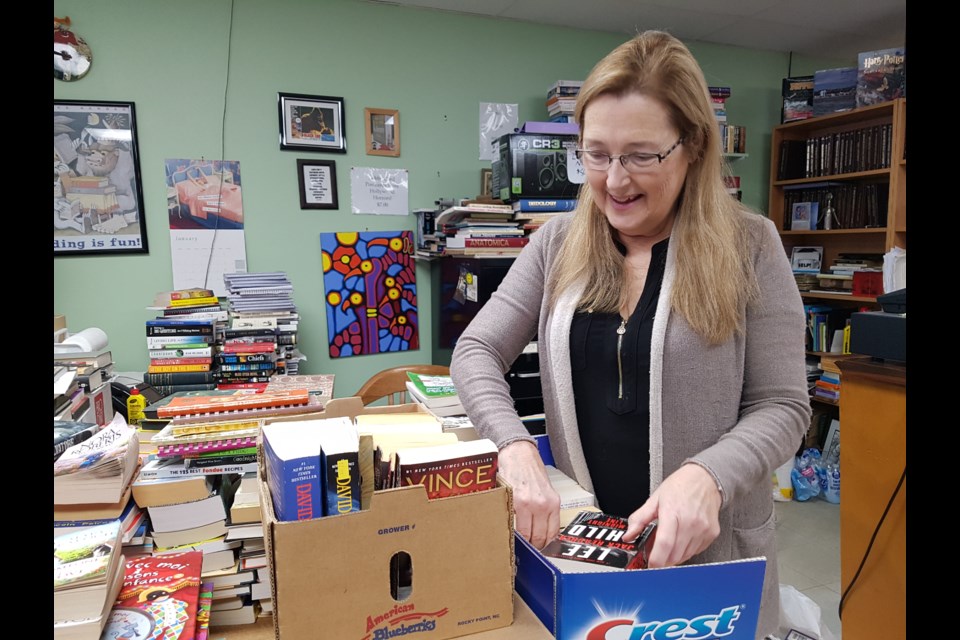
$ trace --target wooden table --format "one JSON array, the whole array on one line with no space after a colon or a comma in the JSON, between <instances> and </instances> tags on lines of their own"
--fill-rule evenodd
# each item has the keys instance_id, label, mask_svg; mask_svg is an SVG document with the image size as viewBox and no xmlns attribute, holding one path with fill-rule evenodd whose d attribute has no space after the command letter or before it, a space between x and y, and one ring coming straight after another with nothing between
<instances>
[{"instance_id":1,"label":"wooden table","mask_svg":"<svg viewBox=\"0 0 960 640\"><path fill-rule=\"evenodd\" d=\"M514 622L508 627L476 633L468 635L470 640L552 640L553 636L536 617L527 605L515 592L514 597ZM208 640L274 640L274 629L272 617L266 617L258 620L256 624L212 628ZM299 640L285 638L281 640Z\"/></svg>"}]
</instances>

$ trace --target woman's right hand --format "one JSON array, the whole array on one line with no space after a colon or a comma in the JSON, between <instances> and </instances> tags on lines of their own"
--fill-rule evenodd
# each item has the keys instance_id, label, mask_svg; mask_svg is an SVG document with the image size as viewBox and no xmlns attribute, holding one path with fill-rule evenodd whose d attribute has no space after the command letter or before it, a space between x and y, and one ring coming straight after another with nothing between
<instances>
[{"instance_id":1,"label":"woman's right hand","mask_svg":"<svg viewBox=\"0 0 960 640\"><path fill-rule=\"evenodd\" d=\"M550 482L536 445L528 441L518 440L500 449L498 472L512 488L515 514L515 529L537 549L541 549L559 533L559 520L560 498Z\"/></svg>"}]
</instances>

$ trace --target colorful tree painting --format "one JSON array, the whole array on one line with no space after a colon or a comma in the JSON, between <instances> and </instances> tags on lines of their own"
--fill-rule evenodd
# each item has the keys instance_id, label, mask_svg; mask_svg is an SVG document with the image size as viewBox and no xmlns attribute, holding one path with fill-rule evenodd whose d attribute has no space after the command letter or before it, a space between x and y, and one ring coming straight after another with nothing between
<instances>
[{"instance_id":1,"label":"colorful tree painting","mask_svg":"<svg viewBox=\"0 0 960 640\"><path fill-rule=\"evenodd\" d=\"M418 312L414 254L415 248L412 231L382 231L372 232L321 233L321 244L330 358L336 358L419 349Z\"/></svg>"}]
</instances>

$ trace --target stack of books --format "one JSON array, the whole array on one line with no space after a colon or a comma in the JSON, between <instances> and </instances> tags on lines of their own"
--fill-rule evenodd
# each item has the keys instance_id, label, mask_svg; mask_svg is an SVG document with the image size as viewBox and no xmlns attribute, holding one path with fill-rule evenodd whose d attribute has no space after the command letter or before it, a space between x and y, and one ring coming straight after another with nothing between
<instances>
[{"instance_id":1,"label":"stack of books","mask_svg":"<svg viewBox=\"0 0 960 640\"><path fill-rule=\"evenodd\" d=\"M121 551L122 528L119 522L114 521L106 524L88 527L54 538L54 638L61 640L77 638L99 638L106 622L107 616L117 598L123 583L125 559Z\"/></svg>"},{"instance_id":2,"label":"stack of books","mask_svg":"<svg viewBox=\"0 0 960 640\"><path fill-rule=\"evenodd\" d=\"M89 328L71 335L64 329L66 336L61 342L54 344L54 420L94 422L102 426L108 424L113 418L113 406L110 382L114 367L112 355L106 334L98 328Z\"/></svg>"},{"instance_id":3,"label":"stack of books","mask_svg":"<svg viewBox=\"0 0 960 640\"><path fill-rule=\"evenodd\" d=\"M262 432L264 458L266 462L267 481L274 507L275 516L280 522L312 519L360 510L361 494L360 448L357 427L349 417L279 422L264 425Z\"/></svg>"},{"instance_id":4,"label":"stack of books","mask_svg":"<svg viewBox=\"0 0 960 640\"><path fill-rule=\"evenodd\" d=\"M442 242L444 255L487 257L516 256L527 241L523 227L514 219L513 207L509 204L469 203L450 207L438 215L436 221L438 236Z\"/></svg>"},{"instance_id":5,"label":"stack of books","mask_svg":"<svg viewBox=\"0 0 960 640\"><path fill-rule=\"evenodd\" d=\"M139 465L138 435L136 429L127 426L118 415L112 423L64 450L54 461L54 537L64 535L86 527L116 522L120 523L123 543L131 541L143 522L144 514L132 498L131 484Z\"/></svg>"},{"instance_id":6,"label":"stack of books","mask_svg":"<svg viewBox=\"0 0 960 640\"><path fill-rule=\"evenodd\" d=\"M465 415L465 410L459 399L457 391L450 375L430 375L420 374L407 371L409 379L406 383L407 390L411 398L416 402L423 405L429 412L440 418L461 415Z\"/></svg>"},{"instance_id":7,"label":"stack of books","mask_svg":"<svg viewBox=\"0 0 960 640\"><path fill-rule=\"evenodd\" d=\"M529 241L529 235L538 229L547 221L565 211L573 211L577 206L577 198L520 198L512 202L514 213L514 219L526 233L524 240Z\"/></svg>"},{"instance_id":8,"label":"stack of books","mask_svg":"<svg viewBox=\"0 0 960 640\"><path fill-rule=\"evenodd\" d=\"M218 388L262 388L275 375L295 375L299 373L299 361L304 358L297 348L299 314L293 300L293 287L284 272L244 273L223 274L230 318L225 331L221 362L221 375Z\"/></svg>"},{"instance_id":9,"label":"stack of books","mask_svg":"<svg viewBox=\"0 0 960 640\"><path fill-rule=\"evenodd\" d=\"M216 385L216 362L213 356L217 350L219 331L227 319L227 315L213 289L191 288L158 293L149 309L160 313L153 319L146 322L146 338L150 365L143 379L161 394L166 395L181 391L214 389Z\"/></svg>"},{"instance_id":10,"label":"stack of books","mask_svg":"<svg viewBox=\"0 0 960 640\"><path fill-rule=\"evenodd\" d=\"M551 122L573 122L577 97L583 84L583 80L558 80L549 87L546 96L546 105L549 118Z\"/></svg>"}]
</instances>

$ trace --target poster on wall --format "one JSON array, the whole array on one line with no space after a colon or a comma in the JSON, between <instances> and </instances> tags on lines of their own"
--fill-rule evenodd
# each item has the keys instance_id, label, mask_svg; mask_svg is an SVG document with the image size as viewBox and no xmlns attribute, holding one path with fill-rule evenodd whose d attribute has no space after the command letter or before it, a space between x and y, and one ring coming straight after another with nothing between
<instances>
[{"instance_id":1,"label":"poster on wall","mask_svg":"<svg viewBox=\"0 0 960 640\"><path fill-rule=\"evenodd\" d=\"M419 349L419 329L413 231L405 230L326 233L320 235L329 353L331 358L415 350Z\"/></svg>"},{"instance_id":2,"label":"poster on wall","mask_svg":"<svg viewBox=\"0 0 960 640\"><path fill-rule=\"evenodd\" d=\"M138 152L134 102L75 101L55 100L53 105L54 217L54 255L72 255L148 253Z\"/></svg>"},{"instance_id":3,"label":"poster on wall","mask_svg":"<svg viewBox=\"0 0 960 640\"><path fill-rule=\"evenodd\" d=\"M226 296L223 273L246 272L246 262L240 162L200 159L166 159L165 174L174 289L198 287L213 289L218 296Z\"/></svg>"},{"instance_id":4,"label":"poster on wall","mask_svg":"<svg viewBox=\"0 0 960 640\"><path fill-rule=\"evenodd\" d=\"M498 160L499 153L497 146L497 139L504 134L514 133L518 125L519 118L518 113L518 104L502 103L479 103L479 160L494 161Z\"/></svg>"}]
</instances>

